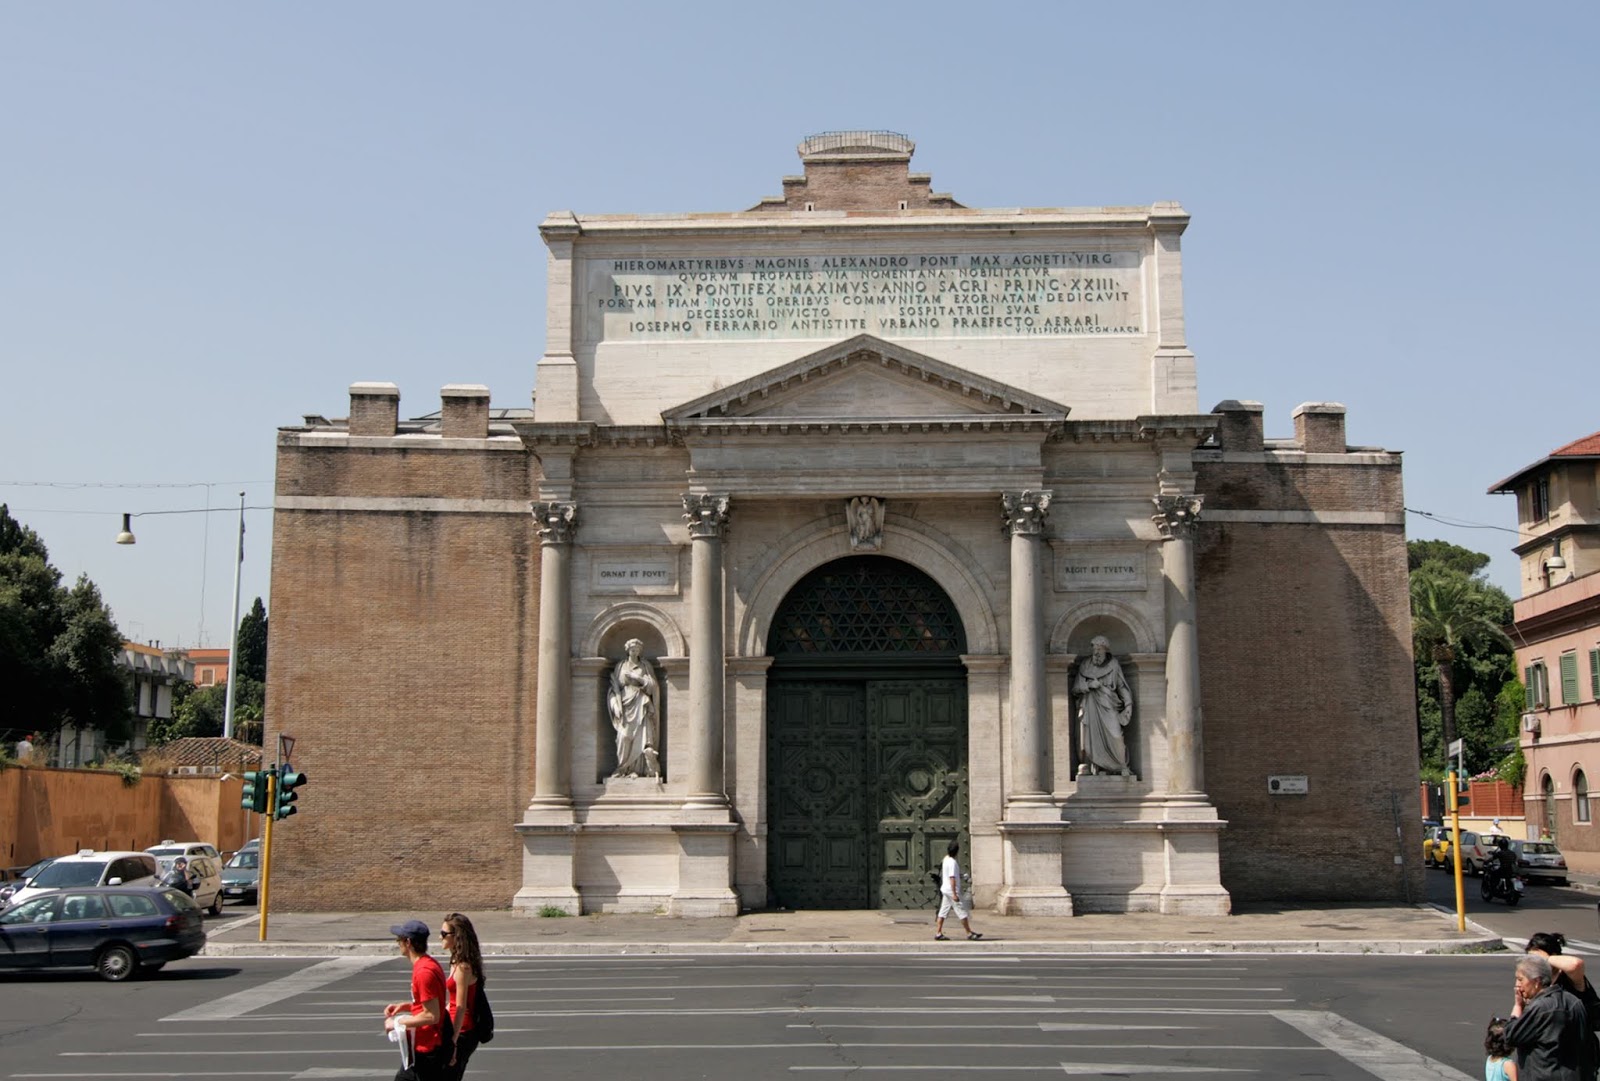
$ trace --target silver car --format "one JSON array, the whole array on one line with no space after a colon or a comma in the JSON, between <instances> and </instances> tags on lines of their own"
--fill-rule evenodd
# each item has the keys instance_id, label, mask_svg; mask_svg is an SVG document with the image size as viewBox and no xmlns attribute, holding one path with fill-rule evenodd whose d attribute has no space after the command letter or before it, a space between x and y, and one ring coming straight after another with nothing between
<instances>
[{"instance_id":1,"label":"silver car","mask_svg":"<svg viewBox=\"0 0 1600 1081\"><path fill-rule=\"evenodd\" d=\"M1568 884L1568 868L1563 855L1553 842L1512 839L1510 845L1517 858L1518 871L1528 880L1561 885Z\"/></svg>"}]
</instances>

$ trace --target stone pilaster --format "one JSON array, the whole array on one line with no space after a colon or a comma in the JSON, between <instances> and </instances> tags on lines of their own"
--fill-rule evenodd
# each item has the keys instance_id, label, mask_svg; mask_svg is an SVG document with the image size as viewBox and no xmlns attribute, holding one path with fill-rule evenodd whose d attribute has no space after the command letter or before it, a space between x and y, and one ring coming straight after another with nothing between
<instances>
[{"instance_id":1,"label":"stone pilaster","mask_svg":"<svg viewBox=\"0 0 1600 1081\"><path fill-rule=\"evenodd\" d=\"M518 912L537 912L552 907L573 916L582 912L582 900L575 881L578 835L572 812L570 742L572 679L570 624L570 556L578 509L573 502L543 501L530 505L541 540L540 632L535 727L535 791L521 822L515 828L524 845L522 884L512 903Z\"/></svg>"},{"instance_id":2,"label":"stone pilaster","mask_svg":"<svg viewBox=\"0 0 1600 1081\"><path fill-rule=\"evenodd\" d=\"M691 719L689 790L685 808L726 811L724 744L724 610L722 541L729 511L729 497L724 494L690 493L683 496L684 514L691 540L691 587L690 709Z\"/></svg>"},{"instance_id":3,"label":"stone pilaster","mask_svg":"<svg viewBox=\"0 0 1600 1081\"><path fill-rule=\"evenodd\" d=\"M1165 541L1162 545L1167 638L1166 679L1166 718L1169 746L1168 792L1177 796L1203 793L1200 680L1196 620L1193 539L1201 511L1202 497L1190 494L1161 494L1152 499L1158 512L1152 516Z\"/></svg>"},{"instance_id":4,"label":"stone pilaster","mask_svg":"<svg viewBox=\"0 0 1600 1081\"><path fill-rule=\"evenodd\" d=\"M571 807L570 716L571 695L570 570L571 548L577 522L577 505L572 502L534 502L531 507L541 540L541 581L535 747L535 790L530 808L561 809Z\"/></svg>"},{"instance_id":5,"label":"stone pilaster","mask_svg":"<svg viewBox=\"0 0 1600 1081\"><path fill-rule=\"evenodd\" d=\"M1012 782L1008 802L1041 805L1050 804L1048 725L1048 694L1044 668L1043 594L1040 561L1043 528L1053 496L1049 491L1026 491L1002 494L1003 517L1010 537L1011 677Z\"/></svg>"}]
</instances>

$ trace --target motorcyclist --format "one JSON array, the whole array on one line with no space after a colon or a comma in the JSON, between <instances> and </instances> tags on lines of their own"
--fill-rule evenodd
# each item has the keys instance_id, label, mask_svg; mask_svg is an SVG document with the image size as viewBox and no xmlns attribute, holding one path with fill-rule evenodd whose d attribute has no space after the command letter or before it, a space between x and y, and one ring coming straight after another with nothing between
<instances>
[{"instance_id":1,"label":"motorcyclist","mask_svg":"<svg viewBox=\"0 0 1600 1081\"><path fill-rule=\"evenodd\" d=\"M1493 837L1493 850L1485 864L1485 874L1490 876L1490 887L1498 887L1502 881L1509 882L1516 870L1516 858L1507 838L1502 835Z\"/></svg>"},{"instance_id":2,"label":"motorcyclist","mask_svg":"<svg viewBox=\"0 0 1600 1081\"><path fill-rule=\"evenodd\" d=\"M175 859L171 868L160 880L160 885L178 889L192 897L196 888L196 881L190 874L188 867L188 860L184 857L180 856Z\"/></svg>"}]
</instances>

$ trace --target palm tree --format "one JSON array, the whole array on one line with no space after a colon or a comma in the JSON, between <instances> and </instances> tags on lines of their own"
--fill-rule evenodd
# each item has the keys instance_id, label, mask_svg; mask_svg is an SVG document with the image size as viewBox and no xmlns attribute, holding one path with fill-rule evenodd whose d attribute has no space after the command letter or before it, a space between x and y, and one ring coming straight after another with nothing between
<instances>
[{"instance_id":1,"label":"palm tree","mask_svg":"<svg viewBox=\"0 0 1600 1081\"><path fill-rule=\"evenodd\" d=\"M1456 739L1454 677L1453 664L1463 649L1492 639L1509 646L1510 642L1500 624L1502 609L1483 582L1460 571L1436 564L1425 564L1413 573L1410 580L1410 595L1414 645L1419 655L1426 653L1433 662L1438 676L1441 718L1447 761L1449 745Z\"/></svg>"}]
</instances>

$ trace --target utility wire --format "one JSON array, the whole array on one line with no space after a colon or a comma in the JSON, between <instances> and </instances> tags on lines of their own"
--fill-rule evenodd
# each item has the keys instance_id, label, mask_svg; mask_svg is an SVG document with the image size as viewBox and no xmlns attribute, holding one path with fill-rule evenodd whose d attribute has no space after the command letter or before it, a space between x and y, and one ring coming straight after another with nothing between
<instances>
[{"instance_id":1,"label":"utility wire","mask_svg":"<svg viewBox=\"0 0 1600 1081\"><path fill-rule=\"evenodd\" d=\"M1521 530L1490 524L1478 523L1453 519L1430 512L1405 506L1405 511L1451 527L1475 529L1491 529L1521 535Z\"/></svg>"}]
</instances>

